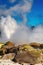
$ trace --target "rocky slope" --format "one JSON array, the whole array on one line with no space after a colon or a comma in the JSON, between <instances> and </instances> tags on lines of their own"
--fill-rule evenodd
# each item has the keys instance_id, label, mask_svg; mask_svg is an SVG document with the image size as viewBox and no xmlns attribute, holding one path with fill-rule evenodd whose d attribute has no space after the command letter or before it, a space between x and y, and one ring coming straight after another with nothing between
<instances>
[{"instance_id":1,"label":"rocky slope","mask_svg":"<svg viewBox=\"0 0 43 65\"><path fill-rule=\"evenodd\" d=\"M43 63L43 44L37 43L33 42L35 43L28 44L24 44L16 46L13 42L8 41L8 43L7 41L4 45L0 45L1 46L0 49L0 60L9 60L10 59L12 61L18 63L16 62L21 63L25 63L32 64Z\"/></svg>"}]
</instances>

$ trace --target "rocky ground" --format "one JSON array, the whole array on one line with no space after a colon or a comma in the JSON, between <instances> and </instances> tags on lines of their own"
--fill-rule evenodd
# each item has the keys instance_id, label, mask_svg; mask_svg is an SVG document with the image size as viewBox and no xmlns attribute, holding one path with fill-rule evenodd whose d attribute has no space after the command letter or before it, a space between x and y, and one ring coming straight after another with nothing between
<instances>
[{"instance_id":1,"label":"rocky ground","mask_svg":"<svg viewBox=\"0 0 43 65\"><path fill-rule=\"evenodd\" d=\"M33 65L33 64L25 63L20 63L22 64L13 62L10 60L0 60L0 65ZM34 64L35 65L43 65L43 64L39 63L40 64Z\"/></svg>"},{"instance_id":2,"label":"rocky ground","mask_svg":"<svg viewBox=\"0 0 43 65\"><path fill-rule=\"evenodd\" d=\"M43 44L37 43L25 44L16 46L15 44L9 41L7 42L3 45L4 44L1 45L0 43L1 48L0 46L0 65L43 65Z\"/></svg>"}]
</instances>

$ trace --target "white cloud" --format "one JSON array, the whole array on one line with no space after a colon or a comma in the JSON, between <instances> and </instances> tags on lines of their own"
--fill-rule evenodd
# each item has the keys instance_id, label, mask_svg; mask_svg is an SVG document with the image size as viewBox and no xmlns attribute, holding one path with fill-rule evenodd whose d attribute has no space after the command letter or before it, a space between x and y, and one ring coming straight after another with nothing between
<instances>
[{"instance_id":1,"label":"white cloud","mask_svg":"<svg viewBox=\"0 0 43 65\"><path fill-rule=\"evenodd\" d=\"M6 10L5 8L5 10L1 9L0 10L0 17L2 15L9 16L7 15L13 16L17 15L12 12L18 12L16 13L20 15L20 13L23 19L24 25L27 21L26 13L31 11L31 7L32 7L33 0L30 1L30 0L29 1L29 3L27 0L23 0L24 4L22 6L21 3L18 3L18 4L14 6L9 8L9 9Z\"/></svg>"},{"instance_id":2,"label":"white cloud","mask_svg":"<svg viewBox=\"0 0 43 65\"><path fill-rule=\"evenodd\" d=\"M30 2L29 2L25 0L22 1L24 1L24 5L20 6L21 3L19 3L16 5L12 7L10 7L10 8L5 10L1 9L0 10L0 15L12 15L13 12L16 11L18 12L16 13L21 12L21 13L24 12L22 13L29 12L30 11L32 4L33 0Z\"/></svg>"},{"instance_id":3,"label":"white cloud","mask_svg":"<svg viewBox=\"0 0 43 65\"><path fill-rule=\"evenodd\" d=\"M33 0L29 2L26 0L24 0L24 4L25 3L21 8L22 11L25 12L30 12Z\"/></svg>"},{"instance_id":4,"label":"white cloud","mask_svg":"<svg viewBox=\"0 0 43 65\"><path fill-rule=\"evenodd\" d=\"M26 13L26 12L30 12L32 4L32 0L31 2L26 2L28 1L24 0L24 5L20 6L20 3L15 6L10 8L9 10L12 11L16 11Z\"/></svg>"},{"instance_id":5,"label":"white cloud","mask_svg":"<svg viewBox=\"0 0 43 65\"><path fill-rule=\"evenodd\" d=\"M11 16L13 12L18 10L19 6L20 5L17 5L13 7L10 7L10 9L4 9L6 10L0 9L0 15L5 15L6 16L10 15Z\"/></svg>"},{"instance_id":6,"label":"white cloud","mask_svg":"<svg viewBox=\"0 0 43 65\"><path fill-rule=\"evenodd\" d=\"M32 42L38 42L43 43L43 26L40 25L34 29L30 37L29 36L29 41Z\"/></svg>"},{"instance_id":7,"label":"white cloud","mask_svg":"<svg viewBox=\"0 0 43 65\"><path fill-rule=\"evenodd\" d=\"M17 22L16 24L16 20L15 20L9 16L5 17L7 18L2 17L1 20L1 25L2 37L1 37L3 41L8 40L9 40L12 34L15 33L15 32L18 27Z\"/></svg>"},{"instance_id":8,"label":"white cloud","mask_svg":"<svg viewBox=\"0 0 43 65\"><path fill-rule=\"evenodd\" d=\"M27 43L34 42L43 43L43 27L41 25L37 27L32 30L23 25L22 24L18 30L17 30L15 34L13 34L13 37L12 35L11 40L15 42L20 44L23 43Z\"/></svg>"},{"instance_id":9,"label":"white cloud","mask_svg":"<svg viewBox=\"0 0 43 65\"><path fill-rule=\"evenodd\" d=\"M19 43L20 44L25 42L26 44L28 41L28 40L30 32L29 28L28 28L24 25L20 25L20 26L17 30L15 34L12 35L11 40L12 41L16 43Z\"/></svg>"},{"instance_id":10,"label":"white cloud","mask_svg":"<svg viewBox=\"0 0 43 65\"><path fill-rule=\"evenodd\" d=\"M40 25L33 29L33 30L27 27L26 25L22 24L17 25L16 20L9 16L5 17L7 18L2 18L1 21L1 27L2 33L2 37L0 37L0 41L6 41L11 40L12 41L20 44L23 43L36 42L38 42L43 43L43 26Z\"/></svg>"}]
</instances>

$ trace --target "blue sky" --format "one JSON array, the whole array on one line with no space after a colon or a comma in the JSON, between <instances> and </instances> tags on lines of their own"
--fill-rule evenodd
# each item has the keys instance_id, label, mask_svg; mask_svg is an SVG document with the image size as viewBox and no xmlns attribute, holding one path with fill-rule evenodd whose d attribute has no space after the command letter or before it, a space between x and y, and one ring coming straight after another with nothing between
<instances>
[{"instance_id":1,"label":"blue sky","mask_svg":"<svg viewBox=\"0 0 43 65\"><path fill-rule=\"evenodd\" d=\"M15 19L16 19L17 23L25 22L27 26L36 26L40 24L43 25L43 0L0 0L0 18L2 16L6 16L10 15L11 16Z\"/></svg>"}]
</instances>

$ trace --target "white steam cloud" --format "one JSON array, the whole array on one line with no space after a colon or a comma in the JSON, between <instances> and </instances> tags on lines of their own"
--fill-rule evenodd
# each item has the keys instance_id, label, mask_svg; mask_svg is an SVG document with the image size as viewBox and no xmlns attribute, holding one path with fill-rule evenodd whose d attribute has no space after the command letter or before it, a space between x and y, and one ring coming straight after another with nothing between
<instances>
[{"instance_id":1,"label":"white steam cloud","mask_svg":"<svg viewBox=\"0 0 43 65\"><path fill-rule=\"evenodd\" d=\"M43 43L43 26L40 25L36 27L31 34L29 38L29 41L32 42L38 42Z\"/></svg>"},{"instance_id":2,"label":"white steam cloud","mask_svg":"<svg viewBox=\"0 0 43 65\"><path fill-rule=\"evenodd\" d=\"M6 18L2 17L1 20L1 28L0 26L1 30L1 35L0 39L2 39L0 41L5 41L9 40L12 34L15 33L15 32L18 27L17 22L16 24L16 19L15 21L12 17L8 16Z\"/></svg>"},{"instance_id":3,"label":"white steam cloud","mask_svg":"<svg viewBox=\"0 0 43 65\"><path fill-rule=\"evenodd\" d=\"M40 25L33 29L33 30L29 28L25 25L21 24L18 25L16 22L17 21L13 19L13 18L9 16L5 18L2 17L1 20L1 27L2 33L2 37L0 37L0 41L4 41L3 42L10 40L16 43L25 43L34 42L38 42L43 43L43 26Z\"/></svg>"}]
</instances>

